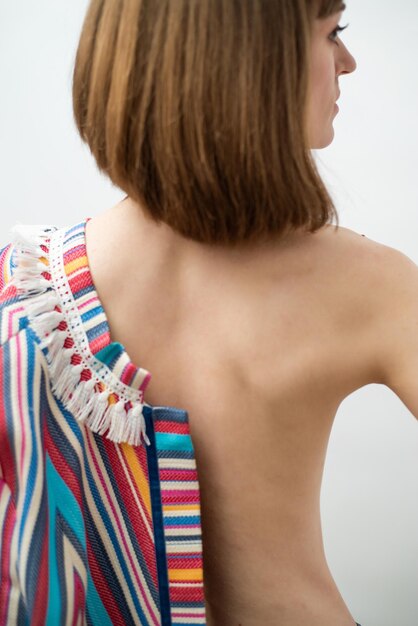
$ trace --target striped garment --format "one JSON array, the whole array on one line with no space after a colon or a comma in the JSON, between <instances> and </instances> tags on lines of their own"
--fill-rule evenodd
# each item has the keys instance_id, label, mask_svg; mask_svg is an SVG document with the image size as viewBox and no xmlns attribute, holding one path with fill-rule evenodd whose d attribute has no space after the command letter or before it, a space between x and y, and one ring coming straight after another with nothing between
<instances>
[{"instance_id":1,"label":"striped garment","mask_svg":"<svg viewBox=\"0 0 418 626\"><path fill-rule=\"evenodd\" d=\"M89 218L71 227L17 225L12 230L14 238L0 252L0 300L1 326L0 383L2 391L0 406L0 626L29 625L174 625L205 624L199 482L187 411L172 406L152 406L144 402L144 392L150 380L150 372L133 364L123 346L110 340L108 320L92 281L86 253L85 227Z\"/></svg>"}]
</instances>

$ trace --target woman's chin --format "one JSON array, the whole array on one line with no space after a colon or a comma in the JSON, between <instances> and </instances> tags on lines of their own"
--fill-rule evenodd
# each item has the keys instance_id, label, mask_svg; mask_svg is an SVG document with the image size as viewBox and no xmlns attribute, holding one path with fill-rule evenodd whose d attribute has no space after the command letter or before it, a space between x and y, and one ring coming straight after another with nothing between
<instances>
[{"instance_id":1,"label":"woman's chin","mask_svg":"<svg viewBox=\"0 0 418 626\"><path fill-rule=\"evenodd\" d=\"M334 138L335 132L334 133L334 128L331 126L328 132L319 138L316 139L311 146L311 149L322 149L328 147L332 142Z\"/></svg>"}]
</instances>

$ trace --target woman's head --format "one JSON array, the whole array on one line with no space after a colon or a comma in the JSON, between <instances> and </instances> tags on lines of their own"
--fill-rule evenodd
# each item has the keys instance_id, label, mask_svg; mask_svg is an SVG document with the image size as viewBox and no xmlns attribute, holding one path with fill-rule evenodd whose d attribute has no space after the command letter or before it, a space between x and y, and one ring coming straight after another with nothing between
<instances>
[{"instance_id":1,"label":"woman's head","mask_svg":"<svg viewBox=\"0 0 418 626\"><path fill-rule=\"evenodd\" d=\"M309 86L307 99L308 105L308 139L310 148L324 148L330 144L334 135L332 123L337 111L335 103L340 94L340 88L338 81L340 75L354 71L357 63L342 41L337 39L338 31L345 29L340 27L339 22L343 14L344 4L338 12L325 17L315 19L313 24L310 59Z\"/></svg>"},{"instance_id":2,"label":"woman's head","mask_svg":"<svg viewBox=\"0 0 418 626\"><path fill-rule=\"evenodd\" d=\"M105 173L156 221L162 221L182 235L202 243L231 245L271 240L293 229L302 228L313 232L338 216L333 203L317 171L310 150L330 143L332 127L329 98L338 98L338 73L354 70L354 61L340 44L340 53L325 29L340 17L341 0L91 0L81 33L74 69L73 90L74 117L81 137L87 142L100 170Z\"/></svg>"}]
</instances>

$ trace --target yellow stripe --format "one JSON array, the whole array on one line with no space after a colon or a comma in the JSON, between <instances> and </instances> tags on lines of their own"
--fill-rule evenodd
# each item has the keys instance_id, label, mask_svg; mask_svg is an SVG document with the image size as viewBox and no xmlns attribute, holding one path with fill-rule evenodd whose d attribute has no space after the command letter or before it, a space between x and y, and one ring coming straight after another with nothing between
<instances>
[{"instance_id":1,"label":"yellow stripe","mask_svg":"<svg viewBox=\"0 0 418 626\"><path fill-rule=\"evenodd\" d=\"M85 255L77 258L65 264L65 271L67 276L82 267L85 267L87 264L87 258Z\"/></svg>"},{"instance_id":2,"label":"yellow stripe","mask_svg":"<svg viewBox=\"0 0 418 626\"><path fill-rule=\"evenodd\" d=\"M195 569L168 569L168 575L170 581L203 581L203 568L197 568Z\"/></svg>"},{"instance_id":3,"label":"yellow stripe","mask_svg":"<svg viewBox=\"0 0 418 626\"><path fill-rule=\"evenodd\" d=\"M163 511L181 511L192 510L199 511L200 509L200 505L198 504L190 504L188 505L163 505Z\"/></svg>"},{"instance_id":4,"label":"yellow stripe","mask_svg":"<svg viewBox=\"0 0 418 626\"><path fill-rule=\"evenodd\" d=\"M148 482L145 476L137 457L134 452L132 446L125 442L120 444L131 471L138 490L141 494L148 513L151 517L151 509L150 490Z\"/></svg>"}]
</instances>

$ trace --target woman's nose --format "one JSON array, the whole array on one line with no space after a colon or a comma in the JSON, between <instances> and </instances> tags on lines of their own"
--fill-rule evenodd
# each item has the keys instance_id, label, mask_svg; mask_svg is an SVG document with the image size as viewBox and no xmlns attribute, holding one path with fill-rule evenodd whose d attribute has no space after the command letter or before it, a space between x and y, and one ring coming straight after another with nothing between
<instances>
[{"instance_id":1,"label":"woman's nose","mask_svg":"<svg viewBox=\"0 0 418 626\"><path fill-rule=\"evenodd\" d=\"M346 74L351 73L357 69L357 63L354 57L348 50L344 45L343 55L340 60L340 69L339 74Z\"/></svg>"}]
</instances>

